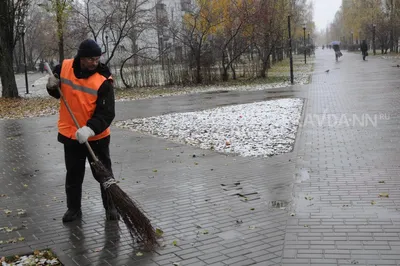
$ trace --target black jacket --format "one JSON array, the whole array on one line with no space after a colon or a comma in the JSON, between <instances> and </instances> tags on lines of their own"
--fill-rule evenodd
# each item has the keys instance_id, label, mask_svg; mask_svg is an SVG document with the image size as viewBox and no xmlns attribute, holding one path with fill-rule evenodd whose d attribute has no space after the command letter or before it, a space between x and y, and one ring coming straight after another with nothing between
<instances>
[{"instance_id":1,"label":"black jacket","mask_svg":"<svg viewBox=\"0 0 400 266\"><path fill-rule=\"evenodd\" d=\"M368 51L368 46L366 42L362 42L360 46L361 51L366 52L364 51Z\"/></svg>"},{"instance_id":2,"label":"black jacket","mask_svg":"<svg viewBox=\"0 0 400 266\"><path fill-rule=\"evenodd\" d=\"M94 131L96 135L102 132L108 128L111 124L115 116L115 101L113 83L109 80L105 80L98 90L98 97L96 103L96 107L93 115L88 121L86 125ZM73 64L74 75L79 79L84 79L89 77L97 72L107 78L111 76L111 73L109 69L106 65L100 63L95 71L82 71L80 66L80 62L79 58L75 58ZM75 141L59 133L58 136L58 141L65 144ZM54 75L60 76L62 64L55 66L53 71ZM59 91L48 91L49 95L59 100L60 96ZM79 125L82 127L83 125Z\"/></svg>"}]
</instances>

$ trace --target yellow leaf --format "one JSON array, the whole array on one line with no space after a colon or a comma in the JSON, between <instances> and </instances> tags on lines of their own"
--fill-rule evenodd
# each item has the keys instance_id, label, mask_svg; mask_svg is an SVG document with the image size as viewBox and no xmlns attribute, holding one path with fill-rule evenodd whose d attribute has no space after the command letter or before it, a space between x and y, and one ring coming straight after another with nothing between
<instances>
[{"instance_id":1,"label":"yellow leaf","mask_svg":"<svg viewBox=\"0 0 400 266\"><path fill-rule=\"evenodd\" d=\"M162 236L164 232L159 228L156 228L155 232L158 237L161 237Z\"/></svg>"}]
</instances>

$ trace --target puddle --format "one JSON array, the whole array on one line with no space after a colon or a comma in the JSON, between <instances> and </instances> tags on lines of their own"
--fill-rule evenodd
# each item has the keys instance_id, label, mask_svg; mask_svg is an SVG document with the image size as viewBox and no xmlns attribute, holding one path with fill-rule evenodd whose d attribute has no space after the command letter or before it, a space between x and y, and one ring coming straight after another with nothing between
<instances>
[{"instance_id":1,"label":"puddle","mask_svg":"<svg viewBox=\"0 0 400 266\"><path fill-rule=\"evenodd\" d=\"M216 90L218 91L205 92L205 94L214 94L227 93L230 91L228 90Z\"/></svg>"},{"instance_id":2,"label":"puddle","mask_svg":"<svg viewBox=\"0 0 400 266\"><path fill-rule=\"evenodd\" d=\"M296 183L300 183L306 181L310 179L310 173L309 169L305 168L302 168L298 170L297 171L294 175L294 178Z\"/></svg>"},{"instance_id":3,"label":"puddle","mask_svg":"<svg viewBox=\"0 0 400 266\"><path fill-rule=\"evenodd\" d=\"M243 234L235 230L230 230L232 231L228 231L217 234L217 236L225 240L242 239L244 238Z\"/></svg>"}]
</instances>

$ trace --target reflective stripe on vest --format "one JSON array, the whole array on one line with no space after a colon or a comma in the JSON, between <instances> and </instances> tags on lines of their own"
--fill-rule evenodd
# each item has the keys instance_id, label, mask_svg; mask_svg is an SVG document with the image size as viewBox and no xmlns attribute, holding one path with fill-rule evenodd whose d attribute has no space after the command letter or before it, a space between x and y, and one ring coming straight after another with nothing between
<instances>
[{"instance_id":1,"label":"reflective stripe on vest","mask_svg":"<svg viewBox=\"0 0 400 266\"><path fill-rule=\"evenodd\" d=\"M72 81L64 78L62 78L60 79L61 83L63 83L72 87L72 89L87 93L98 96L97 95L97 90L96 90L82 86L74 84Z\"/></svg>"},{"instance_id":2,"label":"reflective stripe on vest","mask_svg":"<svg viewBox=\"0 0 400 266\"><path fill-rule=\"evenodd\" d=\"M97 94L100 87L106 79L105 77L98 73L96 73L85 79L79 79L75 77L73 67L73 59L68 59L63 61L60 78L61 84L61 90L65 98L76 118L80 126L81 127L85 126L94 113L96 106ZM76 139L75 135L77 128L63 102L61 100L60 105L59 118L58 125L59 133L71 139ZM108 127L105 131L93 137L89 138L89 141L99 140L109 135L111 130Z\"/></svg>"}]
</instances>

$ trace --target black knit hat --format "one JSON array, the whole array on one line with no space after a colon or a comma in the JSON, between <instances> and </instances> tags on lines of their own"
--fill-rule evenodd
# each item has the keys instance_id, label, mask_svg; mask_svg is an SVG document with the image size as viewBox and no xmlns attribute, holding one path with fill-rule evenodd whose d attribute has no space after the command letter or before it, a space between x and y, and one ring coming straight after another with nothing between
<instances>
[{"instance_id":1,"label":"black knit hat","mask_svg":"<svg viewBox=\"0 0 400 266\"><path fill-rule=\"evenodd\" d=\"M79 46L77 57L94 57L101 56L102 52L101 53L101 49L99 46L94 40L88 39L86 40L84 40Z\"/></svg>"}]
</instances>

